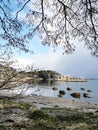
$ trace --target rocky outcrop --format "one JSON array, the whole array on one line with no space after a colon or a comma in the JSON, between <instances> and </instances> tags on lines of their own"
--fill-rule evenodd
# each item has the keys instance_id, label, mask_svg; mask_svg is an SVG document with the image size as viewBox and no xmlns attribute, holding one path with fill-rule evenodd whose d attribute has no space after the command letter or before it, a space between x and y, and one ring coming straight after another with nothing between
<instances>
[{"instance_id":1,"label":"rocky outcrop","mask_svg":"<svg viewBox=\"0 0 98 130\"><path fill-rule=\"evenodd\" d=\"M54 71L48 70L40 70L42 71L37 71L37 75L43 79L44 80L52 80L59 81L72 82L86 82L86 79L82 78L77 78L73 77L60 74Z\"/></svg>"}]
</instances>

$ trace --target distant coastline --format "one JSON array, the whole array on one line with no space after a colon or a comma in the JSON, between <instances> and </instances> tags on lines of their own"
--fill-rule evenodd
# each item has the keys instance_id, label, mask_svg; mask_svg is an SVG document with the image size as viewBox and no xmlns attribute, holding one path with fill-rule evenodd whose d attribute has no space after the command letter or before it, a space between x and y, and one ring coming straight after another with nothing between
<instances>
[{"instance_id":1,"label":"distant coastline","mask_svg":"<svg viewBox=\"0 0 98 130\"><path fill-rule=\"evenodd\" d=\"M98 80L98 78L87 78L87 80Z\"/></svg>"},{"instance_id":2,"label":"distant coastline","mask_svg":"<svg viewBox=\"0 0 98 130\"><path fill-rule=\"evenodd\" d=\"M48 70L42 70L37 72L38 77L42 78L42 80L48 80L59 81L72 82L85 82L88 80L86 79L78 77L80 78L78 78L70 76L63 75L58 73L54 71Z\"/></svg>"}]
</instances>

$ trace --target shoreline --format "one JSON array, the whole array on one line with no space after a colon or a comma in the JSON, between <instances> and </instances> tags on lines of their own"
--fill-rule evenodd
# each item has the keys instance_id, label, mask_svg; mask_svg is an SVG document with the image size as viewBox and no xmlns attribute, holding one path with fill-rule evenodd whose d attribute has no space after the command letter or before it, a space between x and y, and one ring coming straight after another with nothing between
<instances>
[{"instance_id":1,"label":"shoreline","mask_svg":"<svg viewBox=\"0 0 98 130\"><path fill-rule=\"evenodd\" d=\"M28 103L33 105L38 108L65 108L78 109L86 111L98 111L98 104L95 104L83 101L80 101L76 99L73 100L64 98L56 97L52 97L38 96L34 94L32 96L28 96L19 94L11 93L10 92L1 90L0 93L0 97L5 97L12 98L12 100L16 101L20 101Z\"/></svg>"},{"instance_id":2,"label":"shoreline","mask_svg":"<svg viewBox=\"0 0 98 130\"><path fill-rule=\"evenodd\" d=\"M94 104L87 102L75 100L68 99L64 98L54 97L49 98L51 97L38 96L34 95L32 96L22 96L17 99L19 101L28 102L26 103L34 104L34 106L36 106L38 108L55 108L53 107L57 108L55 107L62 108L67 108L76 109L91 111L89 110L94 111L98 110L98 104Z\"/></svg>"}]
</instances>

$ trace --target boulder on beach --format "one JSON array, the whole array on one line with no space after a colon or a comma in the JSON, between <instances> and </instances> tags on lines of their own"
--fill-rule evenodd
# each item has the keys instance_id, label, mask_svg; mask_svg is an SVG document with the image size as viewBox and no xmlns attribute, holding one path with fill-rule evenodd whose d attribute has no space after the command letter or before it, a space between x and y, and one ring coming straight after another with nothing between
<instances>
[{"instance_id":1,"label":"boulder on beach","mask_svg":"<svg viewBox=\"0 0 98 130\"><path fill-rule=\"evenodd\" d=\"M67 93L63 90L61 90L60 89L59 94L64 95Z\"/></svg>"},{"instance_id":2,"label":"boulder on beach","mask_svg":"<svg viewBox=\"0 0 98 130\"><path fill-rule=\"evenodd\" d=\"M58 88L59 87L55 86L51 89L56 90L58 90Z\"/></svg>"},{"instance_id":3,"label":"boulder on beach","mask_svg":"<svg viewBox=\"0 0 98 130\"><path fill-rule=\"evenodd\" d=\"M76 98L80 98L80 92L74 92L76 93L72 93L71 96Z\"/></svg>"}]
</instances>

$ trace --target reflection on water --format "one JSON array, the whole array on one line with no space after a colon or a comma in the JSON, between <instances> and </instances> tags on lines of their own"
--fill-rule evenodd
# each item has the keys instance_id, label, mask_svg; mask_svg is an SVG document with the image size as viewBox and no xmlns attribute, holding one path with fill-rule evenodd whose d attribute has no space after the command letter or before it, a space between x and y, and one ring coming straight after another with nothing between
<instances>
[{"instance_id":1,"label":"reflection on water","mask_svg":"<svg viewBox=\"0 0 98 130\"><path fill-rule=\"evenodd\" d=\"M59 90L63 90L67 93L61 97L64 98L66 98L74 100L77 99L75 100L80 100L87 101L93 103L98 104L98 93L97 95L98 89L98 80L88 80L88 82L58 82L48 81L42 82L42 81L35 83L31 84L33 83L25 84L14 89L13 91L19 94L20 93L27 95L33 96L32 95L34 94L43 96L54 97L58 97L59 94ZM76 92L79 92L80 94L80 99L76 98L78 99L72 97L71 94ZM90 94L88 95L92 98L87 98L83 97L84 93ZM58 87L58 90L55 90L51 89L55 86ZM73 90L69 91L67 89L69 86L73 88L71 89ZM90 90L92 91L87 91Z\"/></svg>"},{"instance_id":2,"label":"reflection on water","mask_svg":"<svg viewBox=\"0 0 98 130\"><path fill-rule=\"evenodd\" d=\"M51 80L44 80L46 81L41 80L36 83L35 84L42 86L53 86L55 83L55 81Z\"/></svg>"}]
</instances>

